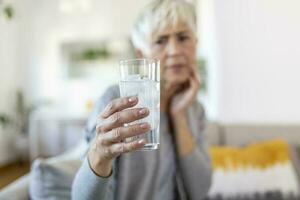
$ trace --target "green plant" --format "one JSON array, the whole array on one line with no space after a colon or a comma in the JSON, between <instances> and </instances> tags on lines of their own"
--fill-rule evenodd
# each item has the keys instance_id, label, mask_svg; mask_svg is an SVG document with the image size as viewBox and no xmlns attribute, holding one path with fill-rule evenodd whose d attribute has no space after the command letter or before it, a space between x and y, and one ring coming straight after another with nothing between
<instances>
[{"instance_id":1,"label":"green plant","mask_svg":"<svg viewBox=\"0 0 300 200\"><path fill-rule=\"evenodd\" d=\"M16 93L16 98L15 103L16 101L15 108L15 112L10 115L6 114L0 114L0 124L3 128L8 127L10 127L16 132L25 134L28 133L29 123L30 114L35 110L41 106L46 104L50 104L51 102L44 100L36 102L35 103L30 105L26 105L23 94L19 89Z\"/></svg>"},{"instance_id":2,"label":"green plant","mask_svg":"<svg viewBox=\"0 0 300 200\"><path fill-rule=\"evenodd\" d=\"M8 5L4 7L3 11L5 15L8 19L12 19L14 15L14 8L13 10L12 6Z\"/></svg>"},{"instance_id":3,"label":"green plant","mask_svg":"<svg viewBox=\"0 0 300 200\"><path fill-rule=\"evenodd\" d=\"M0 113L0 127L1 127L5 128L10 122L11 121L10 117L6 114L2 113L1 115Z\"/></svg>"},{"instance_id":4,"label":"green plant","mask_svg":"<svg viewBox=\"0 0 300 200\"><path fill-rule=\"evenodd\" d=\"M204 92L208 91L207 90L207 76L206 61L205 59L201 59L201 58L197 60L197 67L200 75L201 81L200 90Z\"/></svg>"},{"instance_id":5,"label":"green plant","mask_svg":"<svg viewBox=\"0 0 300 200\"><path fill-rule=\"evenodd\" d=\"M8 19L9 20L11 20L14 16L14 8L9 4L5 4L0 0L0 14L1 16L3 12L4 17Z\"/></svg>"},{"instance_id":6,"label":"green plant","mask_svg":"<svg viewBox=\"0 0 300 200\"><path fill-rule=\"evenodd\" d=\"M16 94L16 113L15 122L14 122L17 127L19 132L23 133L27 133L28 131L29 125L29 121L30 115L33 111L42 106L51 104L51 102L47 100L43 100L37 101L35 103L27 105L26 105L23 94L19 89Z\"/></svg>"},{"instance_id":7,"label":"green plant","mask_svg":"<svg viewBox=\"0 0 300 200\"><path fill-rule=\"evenodd\" d=\"M82 51L72 56L74 60L80 61L83 60L91 60L106 59L110 57L111 55L111 54L105 45L103 45L99 47L85 49Z\"/></svg>"}]
</instances>

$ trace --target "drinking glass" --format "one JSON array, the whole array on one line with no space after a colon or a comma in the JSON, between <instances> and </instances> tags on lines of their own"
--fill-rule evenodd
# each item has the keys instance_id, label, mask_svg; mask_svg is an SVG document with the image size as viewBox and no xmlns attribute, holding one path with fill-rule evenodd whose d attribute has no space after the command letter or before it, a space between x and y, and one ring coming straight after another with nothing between
<instances>
[{"instance_id":1,"label":"drinking glass","mask_svg":"<svg viewBox=\"0 0 300 200\"><path fill-rule=\"evenodd\" d=\"M125 142L128 142L139 139L143 139L147 142L144 147L140 150L150 150L159 149L160 136L159 132L160 118L160 64L158 60L152 59L130 59L128 60L122 60L119 62L120 74L120 79L119 84L121 97L136 96L138 97L138 104L134 107L144 107L148 108L150 112L147 117L133 122L128 124L123 124L126 126L138 123L147 122L152 126L150 131L144 134L137 136L131 137L126 139Z\"/></svg>"}]
</instances>

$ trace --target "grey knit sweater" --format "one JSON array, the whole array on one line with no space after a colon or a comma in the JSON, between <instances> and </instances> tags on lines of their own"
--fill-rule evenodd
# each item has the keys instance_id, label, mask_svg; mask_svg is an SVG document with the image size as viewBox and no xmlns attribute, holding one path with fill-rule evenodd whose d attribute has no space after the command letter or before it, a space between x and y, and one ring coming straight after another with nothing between
<instances>
[{"instance_id":1,"label":"grey knit sweater","mask_svg":"<svg viewBox=\"0 0 300 200\"><path fill-rule=\"evenodd\" d=\"M152 151L140 151L124 154L114 160L113 169L113 174L108 178L102 178L93 173L85 157L83 163L74 180L72 188L72 199L77 200L171 200L178 199L183 200L187 199L194 200L201 200L206 196L211 182L211 169L210 160L204 142L204 112L203 108L200 104L195 102L189 109L188 115L189 117L189 124L193 135L197 143L197 148L190 154L184 157L180 157L176 152L175 142L173 141L172 134L169 129L167 117L161 113L160 132L161 137L160 142L160 149ZM91 141L95 135L96 117L102 111L109 101L119 97L119 90L117 86L111 86L104 94L97 103L93 112L87 124L86 131L86 137L88 141Z\"/></svg>"}]
</instances>

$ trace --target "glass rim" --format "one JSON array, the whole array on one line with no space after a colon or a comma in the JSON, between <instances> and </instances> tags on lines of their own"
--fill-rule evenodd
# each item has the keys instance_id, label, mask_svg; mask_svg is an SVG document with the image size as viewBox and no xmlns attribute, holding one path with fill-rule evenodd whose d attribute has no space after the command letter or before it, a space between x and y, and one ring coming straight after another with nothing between
<instances>
[{"instance_id":1,"label":"glass rim","mask_svg":"<svg viewBox=\"0 0 300 200\"><path fill-rule=\"evenodd\" d=\"M136 58L132 59L125 59L119 60L119 65L122 66L122 65L136 62L148 62L148 64L157 63L158 65L160 61L158 59L152 58Z\"/></svg>"}]
</instances>

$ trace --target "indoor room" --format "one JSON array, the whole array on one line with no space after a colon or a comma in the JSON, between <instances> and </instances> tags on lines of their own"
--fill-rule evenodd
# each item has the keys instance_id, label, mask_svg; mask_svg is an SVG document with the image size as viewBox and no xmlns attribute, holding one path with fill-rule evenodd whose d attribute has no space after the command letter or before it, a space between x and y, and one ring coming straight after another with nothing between
<instances>
[{"instance_id":1,"label":"indoor room","mask_svg":"<svg viewBox=\"0 0 300 200\"><path fill-rule=\"evenodd\" d=\"M149 200L173 199L212 200L300 200L300 77L300 12L300 1L290 0L121 0L0 0L0 200L88 199Z\"/></svg>"}]
</instances>

